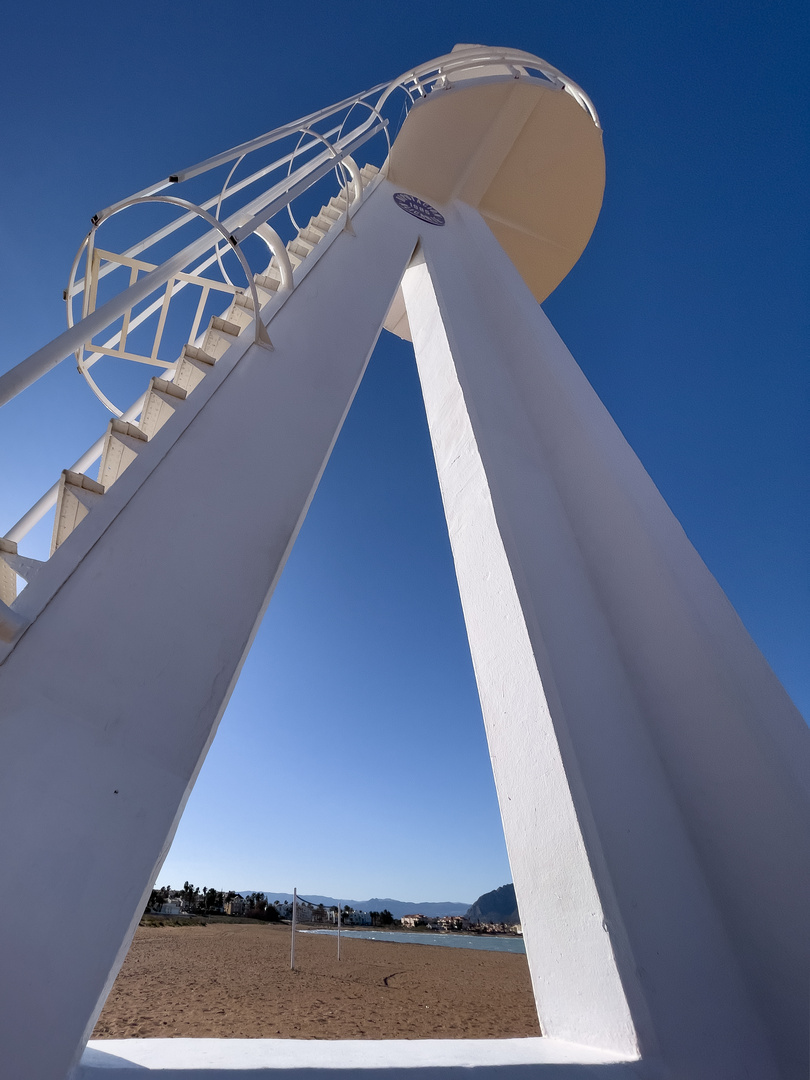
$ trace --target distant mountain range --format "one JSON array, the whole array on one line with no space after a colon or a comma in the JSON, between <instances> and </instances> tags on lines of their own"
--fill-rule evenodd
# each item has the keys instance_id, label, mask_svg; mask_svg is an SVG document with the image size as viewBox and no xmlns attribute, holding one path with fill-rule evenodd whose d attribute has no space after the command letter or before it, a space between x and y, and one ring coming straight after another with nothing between
<instances>
[{"instance_id":1,"label":"distant mountain range","mask_svg":"<svg viewBox=\"0 0 810 1080\"><path fill-rule=\"evenodd\" d=\"M465 914L467 919L472 923L499 923L514 924L521 921L518 910L515 893L514 885L510 883L483 895L469 908Z\"/></svg>"},{"instance_id":2,"label":"distant mountain range","mask_svg":"<svg viewBox=\"0 0 810 1080\"><path fill-rule=\"evenodd\" d=\"M322 904L326 907L340 905L341 907L348 905L354 909L367 912L388 910L394 918L399 919L404 915L418 913L430 916L453 915L464 915L468 909L468 904L457 902L418 902L402 901L391 898L372 898L364 901L309 894L299 894L299 899L315 905ZM283 893L264 890L264 894L271 903L277 900L281 902L291 902L294 896L290 893ZM247 895L255 890L242 890L240 895Z\"/></svg>"}]
</instances>

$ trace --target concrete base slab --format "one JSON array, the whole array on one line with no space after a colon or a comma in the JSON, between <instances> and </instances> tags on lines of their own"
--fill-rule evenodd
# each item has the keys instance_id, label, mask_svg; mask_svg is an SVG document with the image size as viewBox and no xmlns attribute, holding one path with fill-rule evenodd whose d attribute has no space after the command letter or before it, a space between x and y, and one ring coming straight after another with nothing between
<instances>
[{"instance_id":1,"label":"concrete base slab","mask_svg":"<svg viewBox=\"0 0 810 1080\"><path fill-rule=\"evenodd\" d=\"M152 1039L96 1040L89 1043L71 1080L146 1080L145 1073L160 1074L161 1080L224 1080L238 1075L240 1080L272 1074L278 1080L289 1071L307 1069L309 1080L316 1080L319 1073L332 1077L338 1071L367 1073L377 1071L411 1073L424 1080L441 1070L442 1080L469 1080L469 1068L476 1068L482 1080L518 1080L543 1067L543 1078L622 1080L642 1077L641 1063L624 1061L611 1052L546 1038L491 1040L432 1040L326 1041L255 1039Z\"/></svg>"}]
</instances>

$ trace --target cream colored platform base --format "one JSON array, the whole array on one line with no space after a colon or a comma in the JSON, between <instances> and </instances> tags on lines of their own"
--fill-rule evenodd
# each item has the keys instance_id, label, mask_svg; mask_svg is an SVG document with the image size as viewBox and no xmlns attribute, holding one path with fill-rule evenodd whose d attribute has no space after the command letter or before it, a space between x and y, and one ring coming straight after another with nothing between
<instances>
[{"instance_id":1,"label":"cream colored platform base","mask_svg":"<svg viewBox=\"0 0 810 1080\"><path fill-rule=\"evenodd\" d=\"M400 1075L424 1080L440 1071L441 1080L471 1080L469 1069L476 1069L476 1078L491 1080L517 1080L530 1072L548 1078L621 1080L644 1077L639 1063L622 1061L608 1052L550 1039L531 1038L496 1040L426 1040L340 1041L205 1039L157 1039L107 1040L90 1042L72 1080L144 1080L155 1074L163 1080L245 1080L272 1075L277 1080L289 1071L306 1069L310 1080L323 1076L347 1075L396 1069Z\"/></svg>"}]
</instances>

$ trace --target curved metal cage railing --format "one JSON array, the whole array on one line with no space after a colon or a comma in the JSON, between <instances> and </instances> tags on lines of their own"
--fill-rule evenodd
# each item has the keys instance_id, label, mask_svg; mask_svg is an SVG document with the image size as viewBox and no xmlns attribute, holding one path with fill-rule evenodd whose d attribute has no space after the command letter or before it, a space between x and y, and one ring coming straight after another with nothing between
<instances>
[{"instance_id":1,"label":"curved metal cage railing","mask_svg":"<svg viewBox=\"0 0 810 1080\"><path fill-rule=\"evenodd\" d=\"M356 165L359 153L385 177L392 141L413 105L430 94L445 91L474 79L537 79L571 95L599 127L597 112L582 89L542 59L517 50L466 45L374 87L177 172L96 214L73 262L65 294L69 329L0 378L0 406L72 354L95 394L114 415L128 421L137 418L143 398L122 409L102 385L95 365L110 359L144 365L170 381L183 343L197 344L208 315L220 315L224 303L243 293L252 299L254 341L272 347L260 319L256 275L276 274L281 302L295 287L296 277L288 248L304 221L337 194L343 213L338 225L351 231L351 217L374 186ZM56 501L56 485L6 534L9 540L19 541ZM101 452L101 439L71 467L80 472L88 468Z\"/></svg>"},{"instance_id":2,"label":"curved metal cage railing","mask_svg":"<svg viewBox=\"0 0 810 1080\"><path fill-rule=\"evenodd\" d=\"M208 313L220 314L224 297L250 291L257 312L260 307L253 276L267 274L275 260L284 289L290 290L294 283L284 235L301 229L293 213L294 205L315 212L333 191L342 192L347 203L346 227L363 196L363 187L353 154L381 137L377 153L384 161L390 148L389 121L371 105L364 121L348 126L347 115L359 102L355 100L286 128L174 176L170 180L117 203L96 215L75 259L65 295L70 328L88 320L107 296L119 295L122 301L99 333L85 338L75 349L78 366L96 394L115 415L123 415L98 386L91 370L104 356L133 361L171 370L183 341L195 342ZM105 227L127 211L154 207L157 203L183 212L115 252L103 241ZM194 291L196 303L177 304L182 294ZM172 316L181 310L181 328L173 333ZM198 195L201 178L209 180L206 198ZM266 162L268 148L283 153ZM256 341L260 344L260 322L256 320Z\"/></svg>"}]
</instances>

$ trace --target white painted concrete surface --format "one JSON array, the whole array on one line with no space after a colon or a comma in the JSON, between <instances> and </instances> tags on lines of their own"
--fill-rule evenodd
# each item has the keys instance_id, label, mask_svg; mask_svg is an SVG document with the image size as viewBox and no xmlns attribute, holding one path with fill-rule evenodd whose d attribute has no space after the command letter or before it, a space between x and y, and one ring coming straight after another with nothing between
<instances>
[{"instance_id":1,"label":"white painted concrete surface","mask_svg":"<svg viewBox=\"0 0 810 1080\"><path fill-rule=\"evenodd\" d=\"M58 1080L158 1073L166 1080L290 1070L444 1070L477 1067L509 1080L539 1070L544 1076L705 1080L805 1080L807 1074L810 877L810 734L639 463L479 215L459 202L442 208L447 226L424 225L397 208L384 182L357 213L354 236L341 235L295 291L271 325L275 352L236 344L55 554L17 602L30 627L0 657L0 820L0 860L6 892L50 892L55 880L76 906L33 924L0 921L4 997L0 1013L0 1073L16 1080ZM420 237L426 263L409 269L403 283L487 730L541 1023L549 1039L499 1043L293 1043L278 1041L156 1040L95 1044L78 1060L128 944L266 604L291 548L405 266ZM94 911L85 924L74 908Z\"/></svg>"},{"instance_id":2,"label":"white painted concrete surface","mask_svg":"<svg viewBox=\"0 0 810 1080\"><path fill-rule=\"evenodd\" d=\"M143 1077L148 1073L159 1074L162 1080L221 1080L285 1074L304 1069L313 1080L319 1075L334 1078L336 1073L368 1075L369 1071L417 1071L420 1078L438 1074L444 1080L461 1080L474 1067L478 1076L497 1076L498 1080L517 1080L540 1068L542 1077L576 1080L593 1077L605 1080L640 1076L638 1063L623 1063L613 1054L549 1039L534 1038L495 1040L348 1040L344 1041L188 1039L105 1040L90 1043L72 1080L118 1080L127 1077Z\"/></svg>"},{"instance_id":3,"label":"white painted concrete surface","mask_svg":"<svg viewBox=\"0 0 810 1080\"><path fill-rule=\"evenodd\" d=\"M259 621L289 552L366 365L390 301L417 240L418 223L387 198L364 203L354 222L356 236L342 235L301 283L273 321L274 352L242 344L226 355L54 555L17 603L31 622L0 667L0 861L5 895L51 895L55 883L71 903L51 908L46 919L0 921L0 975L4 989L0 1019L0 1074L13 1080L63 1080L76 1062L121 963Z\"/></svg>"},{"instance_id":4,"label":"white painted concrete surface","mask_svg":"<svg viewBox=\"0 0 810 1080\"><path fill-rule=\"evenodd\" d=\"M542 1029L550 1035L638 1056L637 1040L604 924L605 918L582 839L545 692L493 506L491 494L456 371L442 312L425 262L407 270L402 286L415 348L480 695L519 901L526 945ZM528 877L518 881L519 869L530 863Z\"/></svg>"},{"instance_id":5,"label":"white painted concrete surface","mask_svg":"<svg viewBox=\"0 0 810 1080\"><path fill-rule=\"evenodd\" d=\"M448 226L422 232L425 266L410 269L403 284L493 763L541 1023L548 1035L627 1050L628 1029L604 947L592 946L600 914L646 1068L679 1077L732 1080L807 1076L810 877L810 732L636 458L477 212L458 202L442 209ZM569 786L577 822L572 820L561 769Z\"/></svg>"}]
</instances>

